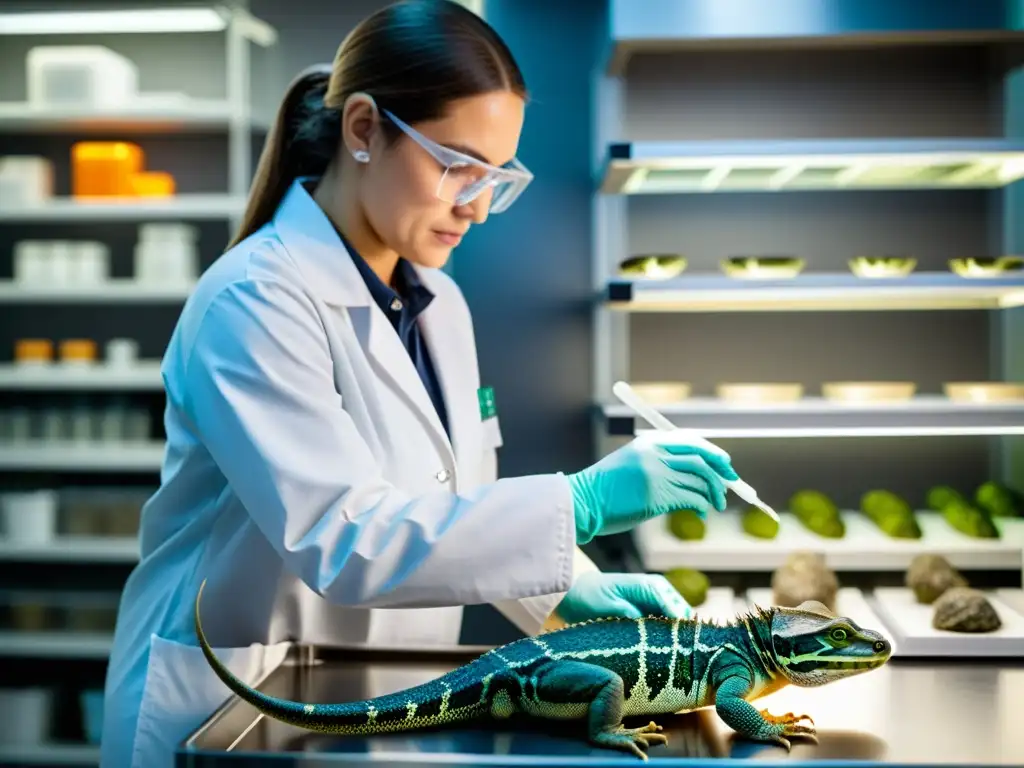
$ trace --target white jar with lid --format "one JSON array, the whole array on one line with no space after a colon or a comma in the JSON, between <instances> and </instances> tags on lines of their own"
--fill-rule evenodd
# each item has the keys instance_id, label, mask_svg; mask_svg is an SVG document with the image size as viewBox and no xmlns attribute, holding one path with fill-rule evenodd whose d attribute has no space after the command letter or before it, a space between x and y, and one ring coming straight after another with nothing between
<instances>
[{"instance_id":1,"label":"white jar with lid","mask_svg":"<svg viewBox=\"0 0 1024 768\"><path fill-rule=\"evenodd\" d=\"M91 241L79 241L72 244L71 271L71 279L75 284L98 285L103 284L108 279L110 266L110 257L109 248L103 243Z\"/></svg>"},{"instance_id":2,"label":"white jar with lid","mask_svg":"<svg viewBox=\"0 0 1024 768\"><path fill-rule=\"evenodd\" d=\"M197 232L195 227L179 223L149 223L139 227L139 239L135 248L135 278L140 282L179 285L194 283L199 271L198 263Z\"/></svg>"},{"instance_id":3,"label":"white jar with lid","mask_svg":"<svg viewBox=\"0 0 1024 768\"><path fill-rule=\"evenodd\" d=\"M16 282L35 286L48 284L51 273L49 262L50 254L49 244L43 241L33 240L23 240L15 244L14 251L14 260L13 275Z\"/></svg>"}]
</instances>

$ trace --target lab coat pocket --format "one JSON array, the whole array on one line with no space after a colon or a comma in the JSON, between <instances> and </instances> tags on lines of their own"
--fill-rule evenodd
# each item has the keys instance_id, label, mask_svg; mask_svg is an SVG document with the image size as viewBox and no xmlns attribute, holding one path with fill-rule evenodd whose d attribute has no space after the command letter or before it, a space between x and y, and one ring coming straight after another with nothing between
<instances>
[{"instance_id":1,"label":"lab coat pocket","mask_svg":"<svg viewBox=\"0 0 1024 768\"><path fill-rule=\"evenodd\" d=\"M232 694L225 684L218 678L198 646L190 646L153 635L131 762L132 768L173 768L174 752L178 745L202 724ZM284 661L289 643L280 643L272 646L253 644L247 647L215 648L214 651L224 666L243 681L252 684L261 676Z\"/></svg>"}]
</instances>

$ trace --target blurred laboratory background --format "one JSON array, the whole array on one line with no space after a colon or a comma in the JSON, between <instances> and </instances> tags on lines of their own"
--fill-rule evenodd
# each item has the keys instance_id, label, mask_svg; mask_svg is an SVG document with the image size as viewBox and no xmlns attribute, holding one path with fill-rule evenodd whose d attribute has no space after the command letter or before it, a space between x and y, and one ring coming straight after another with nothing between
<instances>
[{"instance_id":1,"label":"blurred laboratory background","mask_svg":"<svg viewBox=\"0 0 1024 768\"><path fill-rule=\"evenodd\" d=\"M1024 650L1022 568L1024 465L1024 261L1020 178L1024 176L1024 26L1017 2L893 0L465 0L503 35L523 69L532 96L519 155L537 179L512 208L471 231L448 266L473 311L483 384L493 386L504 440L501 475L578 470L647 427L612 395L612 383L625 379L677 424L692 427L731 452L736 468L785 519L781 530L748 516L737 496L729 513L704 522L680 514L587 548L602 568L673 573L692 602L741 600L747 589L764 589L798 548L821 550L843 586L855 586L885 623L898 611L878 597L900 588L915 556L934 552L1015 607L1019 647ZM0 719L0 764L96 765L102 714L101 690L121 586L137 556L139 509L158 482L163 448L161 356L194 280L218 257L237 223L269 123L289 80L311 63L331 61L344 34L386 0L245 0L208 4L182 0L4 0L0 5ZM485 606L466 611L465 643L500 644L517 633L498 613Z\"/></svg>"}]
</instances>

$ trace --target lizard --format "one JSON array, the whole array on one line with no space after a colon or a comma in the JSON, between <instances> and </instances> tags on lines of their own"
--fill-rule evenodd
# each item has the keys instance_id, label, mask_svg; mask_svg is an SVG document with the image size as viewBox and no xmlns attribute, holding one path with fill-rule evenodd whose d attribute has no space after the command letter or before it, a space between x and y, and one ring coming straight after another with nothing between
<instances>
[{"instance_id":1,"label":"lizard","mask_svg":"<svg viewBox=\"0 0 1024 768\"><path fill-rule=\"evenodd\" d=\"M883 666L891 654L891 643L877 631L862 627L849 618L837 616L820 602L806 601L795 607L757 606L724 624L694 616L681 620L656 615L638 619L614 617L591 619L501 645L435 679L402 691L354 702L323 704L292 701L266 695L241 681L219 661L205 637L200 622L200 602L205 580L197 592L194 630L210 667L229 689L266 716L316 732L365 736L486 721L499 721L514 716L585 721L589 741L595 746L631 752L646 761L650 745L668 743L661 726L652 721L638 728L625 728L623 717L678 714L713 707L720 718L741 737L791 748L792 737L818 742L813 721L808 715L775 715L749 703L789 685L818 686Z\"/></svg>"}]
</instances>

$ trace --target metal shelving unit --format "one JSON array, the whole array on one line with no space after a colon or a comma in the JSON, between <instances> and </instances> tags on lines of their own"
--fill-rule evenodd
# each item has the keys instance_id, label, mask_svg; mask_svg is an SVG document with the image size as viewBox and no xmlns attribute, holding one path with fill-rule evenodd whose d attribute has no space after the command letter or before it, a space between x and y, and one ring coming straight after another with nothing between
<instances>
[{"instance_id":1,"label":"metal shelving unit","mask_svg":"<svg viewBox=\"0 0 1024 768\"><path fill-rule=\"evenodd\" d=\"M1024 435L1024 403L984 405L963 404L938 396L919 396L908 402L873 405L838 404L818 397L808 397L798 401L773 405L738 405L711 398L694 398L668 405L660 405L658 410L678 426L696 429L709 438L764 438L964 436L975 435ZM650 429L646 423L636 418L630 409L620 403L608 403L602 409L607 433L615 435L634 435Z\"/></svg>"},{"instance_id":2,"label":"metal shelving unit","mask_svg":"<svg viewBox=\"0 0 1024 768\"><path fill-rule=\"evenodd\" d=\"M109 656L113 638L111 634L99 632L74 632L56 630L43 632L0 631L0 657L61 658L102 660Z\"/></svg>"},{"instance_id":3,"label":"metal shelving unit","mask_svg":"<svg viewBox=\"0 0 1024 768\"><path fill-rule=\"evenodd\" d=\"M99 746L78 744L45 743L33 746L0 745L0 761L10 764L21 765L25 764L46 766L65 765L98 765L100 756Z\"/></svg>"},{"instance_id":4,"label":"metal shelving unit","mask_svg":"<svg viewBox=\"0 0 1024 768\"><path fill-rule=\"evenodd\" d=\"M881 140L823 140L644 142L615 142L609 146L601 190L610 194L699 193L755 191L793 191L999 188L1024 177L1024 142L1002 139L947 139L941 140L889 139Z\"/></svg>"},{"instance_id":5,"label":"metal shelving unit","mask_svg":"<svg viewBox=\"0 0 1024 768\"><path fill-rule=\"evenodd\" d=\"M593 329L595 452L602 454L649 427L611 395L615 380L631 380L631 323L641 323L665 355L672 355L671 337L697 316L747 316L723 321L730 333L765 320L773 331L785 327L768 313L801 315L787 330L815 321L814 313L866 313L983 312L991 318L989 344L1002 378L1019 379L1019 363L1009 359L1020 326L1006 319L1024 307L1024 272L984 279L965 278L934 264L903 277L864 279L850 272L815 271L813 251L793 254L808 257L809 266L793 279L739 279L693 267L711 251L754 240L749 231L717 233L710 225L693 234L682 224L672 231L656 217L668 217L690 204L720 227L764 199L810 200L811 196L836 196L838 207L858 196L883 195L896 206L921 195L973 195L991 207L990 232L1002 231L995 255L1015 253L1017 225L994 219L1013 217L1024 169L1024 143L1009 117L1002 136L907 136L937 128L911 121L889 137L877 135L884 123L865 119L864 137L830 90L828 106L806 111L778 79L782 65L767 52L788 52L806 68L818 56L838 55L845 64L879 49L934 50L966 44L993 52L1022 51L1024 33L999 2L976 8L911 8L837 0L827 18L740 3L726 16L709 13L709 4L653 0L641 9L625 0L610 0L610 54L595 86L597 103L592 164L594 186ZM680 567L744 573L774 571L795 548L824 552L834 566L867 572L902 569L921 550L947 554L955 565L1022 571L1024 519L1006 522L1006 535L996 541L969 539L943 527L941 518L928 515L926 536L918 542L899 542L882 535L861 513L847 512L848 535L834 542L811 534L786 512L777 539L762 542L742 532L737 514L712 515L703 541L680 541L659 519L634 531L642 567L657 571ZM925 391L903 404L847 405L824 400L810 387L801 401L775 405L736 405L703 395L655 406L677 426L694 429L709 438L754 440L990 437L1002 440L1001 480L1011 479L1010 439L1024 434L1024 403L962 404ZM749 114L749 125L727 133L750 138L676 140L670 135L710 135L714 119L703 114L676 130L666 113L686 122L702 110L701 97L718 106L693 81L705 75L720 89L744 65L735 53L743 51L777 69L765 77L771 95L784 93L798 115L836 113L807 128L807 138L779 138L806 123L766 117L763 139L745 129L758 124L751 94L736 94L742 105L714 113L723 121ZM666 279L623 277L617 267L629 255L664 252L683 254L690 263L680 275ZM681 56L691 56L695 67L681 67L682 87L667 73ZM798 238L770 233L764 248L779 240L796 252ZM693 376L707 385L706 369L719 361L702 357ZM630 108L661 123L654 125L630 123ZM783 229L792 223L761 216L756 225ZM685 110L666 105L685 93L696 98ZM678 316L668 331L647 315ZM848 138L819 137L849 125ZM807 100L826 80L806 82ZM672 368L644 359L645 371ZM813 231L816 245L827 241L818 225ZM809 216L837 210L820 205ZM714 69L714 56L722 56L722 70ZM706 333L711 322L693 321ZM1011 85L997 98L1011 99ZM684 355L698 348L688 339ZM878 210L865 204L856 214ZM793 351L792 337L782 347Z\"/></svg>"},{"instance_id":6,"label":"metal shelving unit","mask_svg":"<svg viewBox=\"0 0 1024 768\"><path fill-rule=\"evenodd\" d=\"M122 303L141 304L175 302L183 302L193 289L194 285L154 284L136 281L132 279L112 279L100 284L83 284L75 286L59 286L25 285L12 280L0 280L0 304L101 304Z\"/></svg>"},{"instance_id":7,"label":"metal shelving unit","mask_svg":"<svg viewBox=\"0 0 1024 768\"><path fill-rule=\"evenodd\" d=\"M0 364L0 389L62 391L70 390L113 391L160 391L163 386L159 361L142 361L133 365L120 367L107 365L80 366L59 364L37 365Z\"/></svg>"},{"instance_id":8,"label":"metal shelving unit","mask_svg":"<svg viewBox=\"0 0 1024 768\"><path fill-rule=\"evenodd\" d=\"M742 280L723 276L698 274L662 280L611 278L603 294L608 308L624 312L777 312L866 311L992 310L1007 309L1024 305L1024 274L982 279L962 277L953 273L935 273L921 272L901 278L862 278L851 274L814 273L799 275L789 280L773 279Z\"/></svg>"},{"instance_id":9,"label":"metal shelving unit","mask_svg":"<svg viewBox=\"0 0 1024 768\"><path fill-rule=\"evenodd\" d=\"M951 527L936 512L922 511L915 513L923 534L921 539L894 539L886 536L863 514L855 510L841 512L846 529L845 535L837 540L821 537L808 530L789 512L779 513L782 520L777 537L771 540L758 539L742 531L740 510L732 509L707 519L705 538L698 541L682 541L672 534L665 519L653 519L636 529L636 543L644 568L653 571L665 571L678 568L693 568L709 572L724 571L760 572L773 570L781 566L790 552L800 549L810 549L821 553L832 568L845 571L904 571L916 555L926 552L944 555L954 567L964 570L995 569L1020 570L1024 565L1024 519L997 520L1000 539L980 539L964 536Z\"/></svg>"},{"instance_id":10,"label":"metal shelving unit","mask_svg":"<svg viewBox=\"0 0 1024 768\"><path fill-rule=\"evenodd\" d=\"M14 543L0 539L0 562L63 563L77 563L86 564L103 563L132 564L139 559L139 543L136 538L101 536L79 536L61 535L46 543L30 544Z\"/></svg>"},{"instance_id":11,"label":"metal shelving unit","mask_svg":"<svg viewBox=\"0 0 1024 768\"><path fill-rule=\"evenodd\" d=\"M0 213L0 222L85 222L94 223L118 221L198 220L235 220L241 216L245 205L244 197L229 194L219 195L182 194L168 199L121 199L113 198L86 202L69 198L54 198L39 206L7 207Z\"/></svg>"},{"instance_id":12,"label":"metal shelving unit","mask_svg":"<svg viewBox=\"0 0 1024 768\"><path fill-rule=\"evenodd\" d=\"M0 470L10 471L51 470L69 472L129 472L134 471L157 472L162 464L165 442L159 440L142 443L109 444L101 442L90 444L43 442L0 446Z\"/></svg>"},{"instance_id":13,"label":"metal shelving unit","mask_svg":"<svg viewBox=\"0 0 1024 768\"><path fill-rule=\"evenodd\" d=\"M106 199L87 202L60 196L38 205L4 206L0 212L0 226L71 225L78 231L95 225L97 239L102 239L107 225L171 221L224 223L226 234L236 229L242 217L252 173L254 132L268 127L253 116L250 91L251 45L270 49L277 43L277 31L231 1L214 0L208 4L169 9L151 7L0 14L0 40L14 36L49 38L54 35L116 34L120 35L181 34L221 34L224 43L225 93L220 99L142 97L134 104L112 109L39 108L22 102L0 102L0 135L44 135L58 138L180 136L223 134L227 142L227 171L223 192L196 194L182 193L167 199ZM44 477L67 475L156 476L163 461L164 445L161 440L115 444L61 443L0 444L0 472ZM159 360L144 360L130 367L52 365L38 366L0 364L0 390L49 397L107 396L111 394L159 395L163 388ZM76 306L83 312L105 308L181 304L195 287L191 284L150 284L117 277L103 283L68 286L30 285L11 280L0 280L0 304L26 306L28 311L45 311L54 306ZM64 568L131 565L140 556L136 537L59 535L49 541L30 544L0 538L0 562L46 564ZM0 663L21 664L23 659L50 658L95 665L105 663L113 640L109 634L54 630L45 632L0 631ZM20 763L95 765L99 750L93 745L60 740L26 747L0 744L0 761L14 760Z\"/></svg>"},{"instance_id":14,"label":"metal shelving unit","mask_svg":"<svg viewBox=\"0 0 1024 768\"><path fill-rule=\"evenodd\" d=\"M76 136L122 132L140 135L157 133L203 131L228 128L232 120L232 105L227 101L189 99L177 106L152 106L146 105L84 112L63 107L39 107L28 103L0 102L0 133L22 133L28 131L58 135ZM265 128L260 122L251 121L252 127Z\"/></svg>"}]
</instances>

